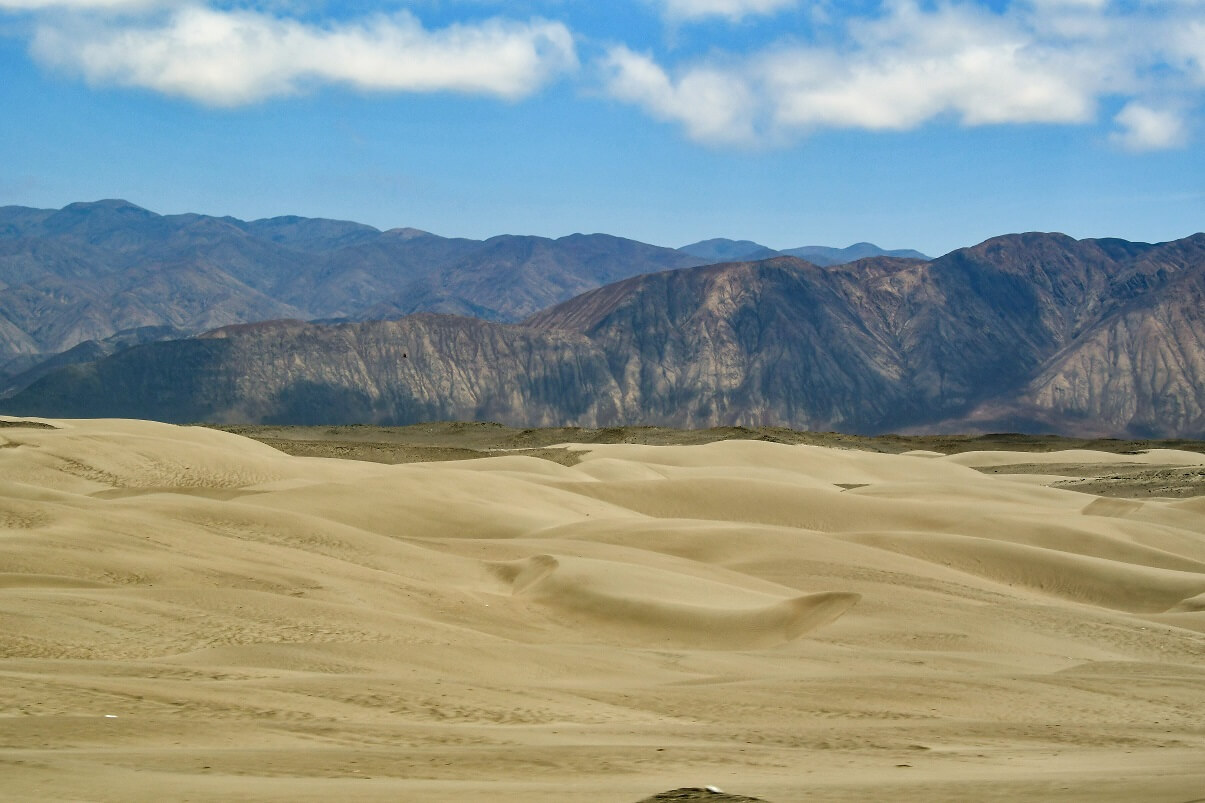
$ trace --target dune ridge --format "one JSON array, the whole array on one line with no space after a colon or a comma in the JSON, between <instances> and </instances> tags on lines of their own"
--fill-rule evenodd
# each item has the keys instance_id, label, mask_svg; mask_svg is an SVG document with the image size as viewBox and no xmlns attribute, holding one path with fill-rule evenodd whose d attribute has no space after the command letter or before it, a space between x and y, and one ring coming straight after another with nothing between
<instances>
[{"instance_id":1,"label":"dune ridge","mask_svg":"<svg viewBox=\"0 0 1205 803\"><path fill-rule=\"evenodd\" d=\"M8 793L25 800L137 799L318 800L344 794L367 800L637 800L663 789L718 786L768 800L1188 800L1205 786L1200 716L1205 694L1205 513L1201 498L1115 500L1054 486L1059 475L990 473L981 469L1016 464L1201 466L1205 456L1171 450L1119 456L1090 451L897 455L752 440L687 446L573 445L574 466L518 454L459 462L392 465L286 454L232 433L135 420L40 420L40 428L9 418L0 450L0 767Z\"/></svg>"}]
</instances>

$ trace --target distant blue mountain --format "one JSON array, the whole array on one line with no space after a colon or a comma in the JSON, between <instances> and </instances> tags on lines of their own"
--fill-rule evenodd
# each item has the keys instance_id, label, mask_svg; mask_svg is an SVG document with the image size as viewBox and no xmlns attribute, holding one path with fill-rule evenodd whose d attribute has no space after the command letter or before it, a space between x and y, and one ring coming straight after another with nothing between
<instances>
[{"instance_id":1,"label":"distant blue mountain","mask_svg":"<svg viewBox=\"0 0 1205 803\"><path fill-rule=\"evenodd\" d=\"M844 264L865 258L881 256L916 259L930 261L930 257L918 251L909 249L886 250L867 242L860 242L845 248L837 248L822 246L806 246L783 250L782 254L799 257L821 267Z\"/></svg>"},{"instance_id":2,"label":"distant blue mountain","mask_svg":"<svg viewBox=\"0 0 1205 803\"><path fill-rule=\"evenodd\" d=\"M684 246L676 250L689 255L714 262L743 261L755 261L780 256L779 252L755 242L747 240L736 241L723 238L714 238Z\"/></svg>"},{"instance_id":3,"label":"distant blue mountain","mask_svg":"<svg viewBox=\"0 0 1205 803\"><path fill-rule=\"evenodd\" d=\"M845 264L864 258L882 256L930 260L924 253L910 249L886 250L868 242L860 242L845 248L838 248L823 246L806 246L778 251L752 241L716 238L698 242L679 248L680 252L699 258L717 262L736 261L755 261L785 255L799 257L821 267Z\"/></svg>"}]
</instances>

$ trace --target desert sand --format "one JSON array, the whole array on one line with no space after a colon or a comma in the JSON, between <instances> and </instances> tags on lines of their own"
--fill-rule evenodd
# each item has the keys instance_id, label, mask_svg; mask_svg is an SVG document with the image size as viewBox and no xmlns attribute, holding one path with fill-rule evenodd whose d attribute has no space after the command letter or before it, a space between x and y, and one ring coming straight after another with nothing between
<instances>
[{"instance_id":1,"label":"desert sand","mask_svg":"<svg viewBox=\"0 0 1205 803\"><path fill-rule=\"evenodd\" d=\"M1056 486L1075 477L1111 477L1110 468L1200 472L1205 455L1168 449L1121 456L1093 450L882 454L854 449L743 440L697 445L561 444L574 459L556 462L528 454L398 465L288 454L227 431L118 420L8 421L0 439L0 796L13 800L635 801L666 789L710 786L779 803L800 800L946 800L1187 801L1205 798L1205 496L1119 498Z\"/></svg>"}]
</instances>

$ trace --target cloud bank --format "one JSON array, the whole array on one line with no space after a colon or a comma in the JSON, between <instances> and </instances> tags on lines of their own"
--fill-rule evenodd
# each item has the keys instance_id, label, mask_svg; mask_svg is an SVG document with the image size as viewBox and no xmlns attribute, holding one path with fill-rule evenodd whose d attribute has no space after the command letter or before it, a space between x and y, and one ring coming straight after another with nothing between
<instances>
[{"instance_id":1,"label":"cloud bank","mask_svg":"<svg viewBox=\"0 0 1205 803\"><path fill-rule=\"evenodd\" d=\"M1205 78L1205 5L1197 0L1153 2L1125 10L1107 0L1041 0L1015 4L1000 14L974 4L945 2L929 8L909 0L886 3L881 17L847 19L843 40L832 44L775 43L748 54L727 54L667 65L622 43L611 46L603 62L606 91L615 99L636 105L655 118L679 123L691 139L716 144L788 141L822 129L911 130L932 121L951 120L965 126L1012 124L1084 124L1097 120L1102 104L1120 98L1130 101L1115 119L1120 128L1114 140L1128 148L1139 150L1180 146L1186 142L1184 111L1195 103L1149 105L1144 96L1173 94L1198 101Z\"/></svg>"},{"instance_id":2,"label":"cloud bank","mask_svg":"<svg viewBox=\"0 0 1205 803\"><path fill-rule=\"evenodd\" d=\"M820 130L906 131L937 122L964 126L1113 124L1101 138L1132 152L1188 146L1205 92L1205 0L1015 0L995 10L972 0L884 0L847 6L828 0L638 0L615 6L615 15L653 12L668 24L663 46L591 38L591 30L572 31L573 5L548 2L566 20L493 18L428 29L415 15L404 11L349 20L305 20L248 6L221 9L195 0L0 0L0 9L29 17L32 54L41 64L82 77L93 85L137 87L214 106L244 105L329 85L380 92L456 92L519 100L568 75L576 75L588 94L602 94L680 129L693 141L719 146L788 145ZM708 19L711 25L678 26ZM583 59L594 69L579 71Z\"/></svg>"},{"instance_id":3,"label":"cloud bank","mask_svg":"<svg viewBox=\"0 0 1205 803\"><path fill-rule=\"evenodd\" d=\"M81 74L92 83L145 88L217 106L233 106L294 93L317 84L340 84L364 90L425 92L446 91L491 95L513 99L532 94L559 74L578 66L573 36L563 23L544 21L519 22L494 20L427 31L412 15L403 12L359 22L318 25L252 11L186 7L146 20L88 18L84 20L58 19L37 26L31 51L41 63Z\"/></svg>"}]
</instances>

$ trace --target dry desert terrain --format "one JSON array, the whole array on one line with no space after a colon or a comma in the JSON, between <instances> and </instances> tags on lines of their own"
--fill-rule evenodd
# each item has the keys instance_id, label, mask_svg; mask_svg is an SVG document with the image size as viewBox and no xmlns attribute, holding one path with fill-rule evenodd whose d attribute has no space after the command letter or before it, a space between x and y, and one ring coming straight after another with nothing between
<instances>
[{"instance_id":1,"label":"dry desert terrain","mask_svg":"<svg viewBox=\"0 0 1205 803\"><path fill-rule=\"evenodd\" d=\"M0 433L0 797L16 800L431 801L636 801L667 789L710 786L770 801L1191 801L1205 798L1205 455L1186 449L947 450L873 451L858 443L782 443L773 438L678 444L531 442L475 454L474 429L461 446L312 439L292 454L232 432L135 420L6 421ZM398 462L415 449L446 450L440 462Z\"/></svg>"}]
</instances>

